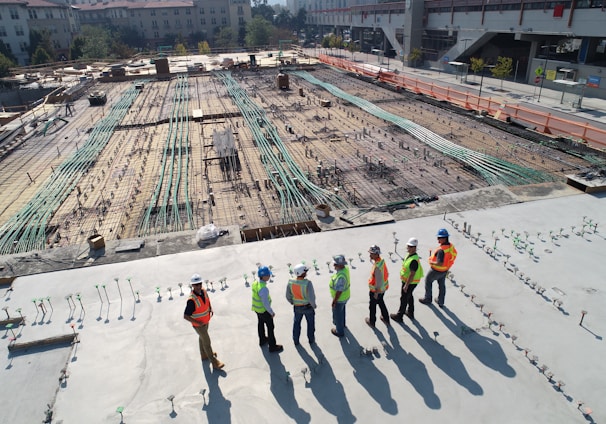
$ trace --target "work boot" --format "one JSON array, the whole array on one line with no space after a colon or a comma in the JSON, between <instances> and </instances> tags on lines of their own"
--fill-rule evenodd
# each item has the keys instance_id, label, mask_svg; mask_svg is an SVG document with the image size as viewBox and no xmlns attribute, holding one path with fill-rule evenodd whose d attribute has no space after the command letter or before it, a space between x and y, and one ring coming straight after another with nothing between
<instances>
[{"instance_id":1,"label":"work boot","mask_svg":"<svg viewBox=\"0 0 606 424\"><path fill-rule=\"evenodd\" d=\"M391 319L399 323L402 323L403 321L402 316L401 316L397 314L390 314Z\"/></svg>"},{"instance_id":2,"label":"work boot","mask_svg":"<svg viewBox=\"0 0 606 424\"><path fill-rule=\"evenodd\" d=\"M370 321L370 318L366 317L368 318L365 318L365 320L366 324L372 328L375 328L375 324Z\"/></svg>"},{"instance_id":3,"label":"work boot","mask_svg":"<svg viewBox=\"0 0 606 424\"><path fill-rule=\"evenodd\" d=\"M431 299L420 298L419 301L421 303L427 305L431 304Z\"/></svg>"},{"instance_id":4,"label":"work boot","mask_svg":"<svg viewBox=\"0 0 606 424\"><path fill-rule=\"evenodd\" d=\"M439 302L438 298L436 297L434 300L438 305L441 309L442 308L444 307L444 304Z\"/></svg>"},{"instance_id":5,"label":"work boot","mask_svg":"<svg viewBox=\"0 0 606 424\"><path fill-rule=\"evenodd\" d=\"M382 316L380 317L381 321L382 321L388 326L390 326L390 322L388 317L387 319Z\"/></svg>"},{"instance_id":6,"label":"work boot","mask_svg":"<svg viewBox=\"0 0 606 424\"><path fill-rule=\"evenodd\" d=\"M414 314L413 314L408 311L405 314L413 321L415 321Z\"/></svg>"},{"instance_id":7,"label":"work boot","mask_svg":"<svg viewBox=\"0 0 606 424\"><path fill-rule=\"evenodd\" d=\"M269 347L269 352L279 352L283 351L283 346L278 344L277 344L274 346Z\"/></svg>"},{"instance_id":8,"label":"work boot","mask_svg":"<svg viewBox=\"0 0 606 424\"><path fill-rule=\"evenodd\" d=\"M220 370L221 369L225 366L225 364L219 360L215 358L214 357L212 365L214 369Z\"/></svg>"}]
</instances>

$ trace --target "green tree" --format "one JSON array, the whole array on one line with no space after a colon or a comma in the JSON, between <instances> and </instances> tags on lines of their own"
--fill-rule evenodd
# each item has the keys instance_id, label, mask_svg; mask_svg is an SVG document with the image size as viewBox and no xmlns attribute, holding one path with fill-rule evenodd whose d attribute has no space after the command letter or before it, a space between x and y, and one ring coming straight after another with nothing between
<instances>
[{"instance_id":1,"label":"green tree","mask_svg":"<svg viewBox=\"0 0 606 424\"><path fill-rule=\"evenodd\" d=\"M270 6L267 5L266 2L262 3L253 1L253 5L251 9L252 18L259 16L271 23L273 22L273 18L275 14L275 10Z\"/></svg>"},{"instance_id":2,"label":"green tree","mask_svg":"<svg viewBox=\"0 0 606 424\"><path fill-rule=\"evenodd\" d=\"M9 73L10 68L14 67L15 63L10 59L6 56L4 54L0 53L0 77L5 77L10 75L10 71Z\"/></svg>"},{"instance_id":3,"label":"green tree","mask_svg":"<svg viewBox=\"0 0 606 424\"><path fill-rule=\"evenodd\" d=\"M70 48L70 59L72 60L76 60L82 58L84 54L84 47L86 43L85 39L80 36L76 36L72 41Z\"/></svg>"},{"instance_id":4,"label":"green tree","mask_svg":"<svg viewBox=\"0 0 606 424\"><path fill-rule=\"evenodd\" d=\"M477 76L477 72L483 71L485 64L484 60L483 58L479 58L471 57L470 60L470 68L474 73L475 76Z\"/></svg>"},{"instance_id":5,"label":"green tree","mask_svg":"<svg viewBox=\"0 0 606 424\"><path fill-rule=\"evenodd\" d=\"M284 8L285 9L281 9L274 19L273 23L276 27L290 29L292 28L292 15L291 15L289 10Z\"/></svg>"},{"instance_id":6,"label":"green tree","mask_svg":"<svg viewBox=\"0 0 606 424\"><path fill-rule=\"evenodd\" d=\"M128 58L133 56L135 52L131 47L124 43L118 40L111 42L111 56L122 59Z\"/></svg>"},{"instance_id":7,"label":"green tree","mask_svg":"<svg viewBox=\"0 0 606 424\"><path fill-rule=\"evenodd\" d=\"M420 48L414 48L410 53L408 59L409 63L414 67L416 67L421 60L422 62L423 54Z\"/></svg>"},{"instance_id":8,"label":"green tree","mask_svg":"<svg viewBox=\"0 0 606 424\"><path fill-rule=\"evenodd\" d=\"M209 45L207 41L202 41L198 42L198 50L199 54L202 54L207 55L211 53L211 50Z\"/></svg>"},{"instance_id":9,"label":"green tree","mask_svg":"<svg viewBox=\"0 0 606 424\"><path fill-rule=\"evenodd\" d=\"M269 41L272 31L272 25L267 20L260 16L256 16L246 25L246 32L247 32L245 40L247 46L258 46L267 45Z\"/></svg>"},{"instance_id":10,"label":"green tree","mask_svg":"<svg viewBox=\"0 0 606 424\"><path fill-rule=\"evenodd\" d=\"M15 63L18 61L11 51L9 51L7 47L1 39L0 42L0 54L4 56L12 62Z\"/></svg>"},{"instance_id":11,"label":"green tree","mask_svg":"<svg viewBox=\"0 0 606 424\"><path fill-rule=\"evenodd\" d=\"M82 26L80 35L85 41L83 48L82 47L83 58L91 59L100 58L106 58L109 56L110 46L109 39L110 41L110 30L96 26L85 25Z\"/></svg>"},{"instance_id":12,"label":"green tree","mask_svg":"<svg viewBox=\"0 0 606 424\"><path fill-rule=\"evenodd\" d=\"M52 62L53 60L46 50L41 46L38 46L38 47L34 53L31 58L31 62L34 66L35 65L43 64Z\"/></svg>"},{"instance_id":13,"label":"green tree","mask_svg":"<svg viewBox=\"0 0 606 424\"><path fill-rule=\"evenodd\" d=\"M182 44L180 43L176 45L174 49L177 56L183 56L187 55L187 50L185 46Z\"/></svg>"},{"instance_id":14,"label":"green tree","mask_svg":"<svg viewBox=\"0 0 606 424\"><path fill-rule=\"evenodd\" d=\"M296 15L292 18L292 22L293 30L297 31L298 33L302 30L305 29L306 23L307 13L305 9L304 8L300 8Z\"/></svg>"},{"instance_id":15,"label":"green tree","mask_svg":"<svg viewBox=\"0 0 606 424\"><path fill-rule=\"evenodd\" d=\"M492 75L496 78L501 78L501 89L503 89L503 80L510 75L513 69L512 62L513 64L512 58L508 57L503 57L499 56L496 64L491 70Z\"/></svg>"},{"instance_id":16,"label":"green tree","mask_svg":"<svg viewBox=\"0 0 606 424\"><path fill-rule=\"evenodd\" d=\"M49 31L45 30L41 31L33 30L30 31L29 40L28 52L31 58L37 52L39 48L45 51L48 56L52 59L56 57L56 53L53 47L51 39L51 35ZM41 63L47 63L46 61Z\"/></svg>"},{"instance_id":17,"label":"green tree","mask_svg":"<svg viewBox=\"0 0 606 424\"><path fill-rule=\"evenodd\" d=\"M232 47L236 45L236 38L233 30L229 27L221 27L215 38L215 44L217 47L224 48Z\"/></svg>"}]
</instances>

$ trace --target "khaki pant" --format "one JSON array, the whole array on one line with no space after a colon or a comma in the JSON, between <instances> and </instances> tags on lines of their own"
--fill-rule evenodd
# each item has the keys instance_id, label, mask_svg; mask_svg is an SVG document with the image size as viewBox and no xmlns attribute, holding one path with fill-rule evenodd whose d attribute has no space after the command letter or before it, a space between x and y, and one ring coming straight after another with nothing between
<instances>
[{"instance_id":1,"label":"khaki pant","mask_svg":"<svg viewBox=\"0 0 606 424\"><path fill-rule=\"evenodd\" d=\"M207 358L214 359L212 347L210 338L208 332L208 324L202 325L197 327L193 327L194 331L198 334L199 338L199 348L202 360Z\"/></svg>"}]
</instances>

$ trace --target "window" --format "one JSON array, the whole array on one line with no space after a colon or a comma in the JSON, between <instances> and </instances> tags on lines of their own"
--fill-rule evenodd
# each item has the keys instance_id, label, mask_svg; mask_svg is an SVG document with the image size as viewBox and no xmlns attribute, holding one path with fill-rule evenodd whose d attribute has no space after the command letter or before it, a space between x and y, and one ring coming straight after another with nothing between
<instances>
[{"instance_id":1,"label":"window","mask_svg":"<svg viewBox=\"0 0 606 424\"><path fill-rule=\"evenodd\" d=\"M205 18L201 18L200 20L200 24L202 25L206 25L206 21Z\"/></svg>"},{"instance_id":2,"label":"window","mask_svg":"<svg viewBox=\"0 0 606 424\"><path fill-rule=\"evenodd\" d=\"M19 44L21 52L26 52L27 50L27 43L23 42L20 42Z\"/></svg>"},{"instance_id":3,"label":"window","mask_svg":"<svg viewBox=\"0 0 606 424\"><path fill-rule=\"evenodd\" d=\"M215 14L215 10L214 7L211 7L210 10L210 14Z\"/></svg>"},{"instance_id":4,"label":"window","mask_svg":"<svg viewBox=\"0 0 606 424\"><path fill-rule=\"evenodd\" d=\"M6 30L4 26L0 26L0 36L5 37L7 36L7 34Z\"/></svg>"},{"instance_id":5,"label":"window","mask_svg":"<svg viewBox=\"0 0 606 424\"><path fill-rule=\"evenodd\" d=\"M185 10L186 15L191 15L191 8L190 10L189 8Z\"/></svg>"},{"instance_id":6,"label":"window","mask_svg":"<svg viewBox=\"0 0 606 424\"><path fill-rule=\"evenodd\" d=\"M12 20L17 20L19 19L19 15L17 10L12 8L8 10L10 11L9 12Z\"/></svg>"},{"instance_id":7,"label":"window","mask_svg":"<svg viewBox=\"0 0 606 424\"><path fill-rule=\"evenodd\" d=\"M17 25L16 27L15 25L15 31L17 36L23 36L24 34L23 27L21 25Z\"/></svg>"},{"instance_id":8,"label":"window","mask_svg":"<svg viewBox=\"0 0 606 424\"><path fill-rule=\"evenodd\" d=\"M32 9L28 9L29 17L31 19L37 19L37 14L36 10Z\"/></svg>"},{"instance_id":9,"label":"window","mask_svg":"<svg viewBox=\"0 0 606 424\"><path fill-rule=\"evenodd\" d=\"M212 25L216 25L217 21L216 23L216 18L211 18L211 23Z\"/></svg>"},{"instance_id":10,"label":"window","mask_svg":"<svg viewBox=\"0 0 606 424\"><path fill-rule=\"evenodd\" d=\"M179 15L179 9L174 9L174 15Z\"/></svg>"},{"instance_id":11,"label":"window","mask_svg":"<svg viewBox=\"0 0 606 424\"><path fill-rule=\"evenodd\" d=\"M176 27L179 28L181 26L180 21L179 19L176 19L175 22Z\"/></svg>"},{"instance_id":12,"label":"window","mask_svg":"<svg viewBox=\"0 0 606 424\"><path fill-rule=\"evenodd\" d=\"M192 19L187 19L187 23L186 21L188 27L194 26L193 25Z\"/></svg>"},{"instance_id":13,"label":"window","mask_svg":"<svg viewBox=\"0 0 606 424\"><path fill-rule=\"evenodd\" d=\"M225 14L226 12L226 11L225 7L221 7L220 12L221 14Z\"/></svg>"},{"instance_id":14,"label":"window","mask_svg":"<svg viewBox=\"0 0 606 424\"><path fill-rule=\"evenodd\" d=\"M239 25L244 25L245 23L244 19L243 17L239 17L238 20Z\"/></svg>"},{"instance_id":15,"label":"window","mask_svg":"<svg viewBox=\"0 0 606 424\"><path fill-rule=\"evenodd\" d=\"M205 14L204 9L205 8L200 8L200 14L203 15Z\"/></svg>"},{"instance_id":16,"label":"window","mask_svg":"<svg viewBox=\"0 0 606 424\"><path fill-rule=\"evenodd\" d=\"M158 28L158 24L156 20L152 20L152 28Z\"/></svg>"},{"instance_id":17,"label":"window","mask_svg":"<svg viewBox=\"0 0 606 424\"><path fill-rule=\"evenodd\" d=\"M168 20L164 20L163 23L165 27L169 27L169 22Z\"/></svg>"},{"instance_id":18,"label":"window","mask_svg":"<svg viewBox=\"0 0 606 424\"><path fill-rule=\"evenodd\" d=\"M224 16L221 20L221 22L223 26L227 25L227 20Z\"/></svg>"},{"instance_id":19,"label":"window","mask_svg":"<svg viewBox=\"0 0 606 424\"><path fill-rule=\"evenodd\" d=\"M243 8L242 6L238 6L237 10L237 14L239 15L243 15Z\"/></svg>"},{"instance_id":20,"label":"window","mask_svg":"<svg viewBox=\"0 0 606 424\"><path fill-rule=\"evenodd\" d=\"M151 16L156 16L156 10L154 9L152 9L150 13Z\"/></svg>"},{"instance_id":21,"label":"window","mask_svg":"<svg viewBox=\"0 0 606 424\"><path fill-rule=\"evenodd\" d=\"M160 38L159 33L160 32L155 31L154 34L154 38Z\"/></svg>"},{"instance_id":22,"label":"window","mask_svg":"<svg viewBox=\"0 0 606 424\"><path fill-rule=\"evenodd\" d=\"M131 10L130 12L130 16L133 17L135 16L135 14L134 10Z\"/></svg>"}]
</instances>

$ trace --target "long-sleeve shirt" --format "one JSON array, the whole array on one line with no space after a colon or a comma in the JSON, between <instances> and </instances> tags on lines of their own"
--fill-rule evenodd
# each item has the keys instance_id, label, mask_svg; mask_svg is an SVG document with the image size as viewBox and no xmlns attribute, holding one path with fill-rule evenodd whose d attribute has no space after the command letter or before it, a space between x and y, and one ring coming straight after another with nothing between
<instances>
[{"instance_id":1,"label":"long-sleeve shirt","mask_svg":"<svg viewBox=\"0 0 606 424\"><path fill-rule=\"evenodd\" d=\"M264 308L272 315L274 315L274 311L271 307L271 303L269 299L269 291L267 287L263 287L259 290L258 294L260 298Z\"/></svg>"},{"instance_id":2,"label":"long-sleeve shirt","mask_svg":"<svg viewBox=\"0 0 606 424\"><path fill-rule=\"evenodd\" d=\"M312 282L309 280L305 279L299 281L305 281L307 290L307 299L310 305L315 309L316 307L316 301L315 294ZM289 303L293 304L293 295L291 290L290 283L286 286L286 298Z\"/></svg>"}]
</instances>

